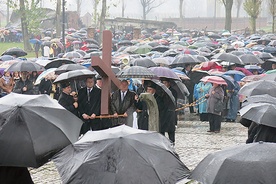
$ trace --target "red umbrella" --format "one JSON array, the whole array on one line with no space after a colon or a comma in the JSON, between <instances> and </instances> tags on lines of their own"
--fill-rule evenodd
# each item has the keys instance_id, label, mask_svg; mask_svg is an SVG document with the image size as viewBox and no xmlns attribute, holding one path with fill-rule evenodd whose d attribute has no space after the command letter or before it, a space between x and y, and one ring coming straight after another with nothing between
<instances>
[{"instance_id":1,"label":"red umbrella","mask_svg":"<svg viewBox=\"0 0 276 184\"><path fill-rule=\"evenodd\" d=\"M212 69L216 69L221 70L222 68L222 67L218 62L212 61L209 61L201 63L201 70L208 71Z\"/></svg>"},{"instance_id":2,"label":"red umbrella","mask_svg":"<svg viewBox=\"0 0 276 184\"><path fill-rule=\"evenodd\" d=\"M244 73L246 76L253 75L250 71L244 68L240 67L235 67L234 71L235 70L240 71Z\"/></svg>"},{"instance_id":3,"label":"red umbrella","mask_svg":"<svg viewBox=\"0 0 276 184\"><path fill-rule=\"evenodd\" d=\"M201 79L202 82L206 82L215 83L221 85L227 85L226 81L221 77L217 76L206 76Z\"/></svg>"}]
</instances>

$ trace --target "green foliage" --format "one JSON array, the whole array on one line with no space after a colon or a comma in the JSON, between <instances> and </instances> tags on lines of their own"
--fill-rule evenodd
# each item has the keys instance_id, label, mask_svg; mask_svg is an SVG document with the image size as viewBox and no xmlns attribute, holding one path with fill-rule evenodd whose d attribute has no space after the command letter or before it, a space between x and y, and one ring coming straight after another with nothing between
<instances>
[{"instance_id":1,"label":"green foliage","mask_svg":"<svg viewBox=\"0 0 276 184\"><path fill-rule=\"evenodd\" d=\"M253 19L257 19L261 11L261 8L262 0L245 0L244 4L243 5L244 9L250 17L255 18Z\"/></svg>"},{"instance_id":2,"label":"green foliage","mask_svg":"<svg viewBox=\"0 0 276 184\"><path fill-rule=\"evenodd\" d=\"M40 1L38 0L29 0L31 1L25 0L25 10L26 20L25 24L26 23L28 31L28 33L32 34L36 34L40 33L40 31L39 29L41 21L46 18L46 13L45 9L41 8L39 8L39 5ZM20 13L22 14L23 12L20 12L19 8L20 8L18 4L16 3L19 1L8 0L9 2L10 8L13 8L15 12Z\"/></svg>"}]
</instances>

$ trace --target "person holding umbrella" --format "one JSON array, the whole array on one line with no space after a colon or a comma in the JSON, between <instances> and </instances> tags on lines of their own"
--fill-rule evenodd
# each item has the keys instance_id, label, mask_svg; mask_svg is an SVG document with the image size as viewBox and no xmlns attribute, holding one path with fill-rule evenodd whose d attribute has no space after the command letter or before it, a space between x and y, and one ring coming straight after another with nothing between
<instances>
[{"instance_id":1,"label":"person holding umbrella","mask_svg":"<svg viewBox=\"0 0 276 184\"><path fill-rule=\"evenodd\" d=\"M28 72L26 71L22 71L21 73L21 77L19 81L15 84L15 86L13 90L13 92L21 94L31 94L35 93L33 91L33 82L28 79Z\"/></svg>"},{"instance_id":2,"label":"person holding umbrella","mask_svg":"<svg viewBox=\"0 0 276 184\"><path fill-rule=\"evenodd\" d=\"M64 81L66 82L61 82L62 93L61 94L59 97L58 102L61 105L66 109L71 112L78 117L78 103L76 99L71 95L72 90L70 84L70 82Z\"/></svg>"},{"instance_id":3,"label":"person holding umbrella","mask_svg":"<svg viewBox=\"0 0 276 184\"><path fill-rule=\"evenodd\" d=\"M219 133L221 128L221 123L222 119L221 112L223 110L219 110L215 108L216 104L223 101L224 95L224 91L221 86L217 83L213 81L213 83L212 81L213 86L210 90L208 94L205 95L206 98L208 98L207 105L207 111L209 114L209 121L210 129L206 132L210 132Z\"/></svg>"}]
</instances>

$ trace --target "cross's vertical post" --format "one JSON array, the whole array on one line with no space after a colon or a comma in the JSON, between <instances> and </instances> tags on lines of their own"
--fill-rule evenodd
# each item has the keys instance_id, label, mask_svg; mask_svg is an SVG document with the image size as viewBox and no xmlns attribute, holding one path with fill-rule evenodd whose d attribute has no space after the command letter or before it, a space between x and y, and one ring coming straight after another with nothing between
<instances>
[{"instance_id":1,"label":"cross's vertical post","mask_svg":"<svg viewBox=\"0 0 276 184\"><path fill-rule=\"evenodd\" d=\"M101 93L102 93L101 98L101 114L109 114L109 102L110 98L109 97L110 95L111 81L108 75L104 75L103 77L102 75L102 84L103 82ZM112 44L112 34L110 31L104 30L103 33L102 57L102 61L108 66L111 68L111 62Z\"/></svg>"}]
</instances>

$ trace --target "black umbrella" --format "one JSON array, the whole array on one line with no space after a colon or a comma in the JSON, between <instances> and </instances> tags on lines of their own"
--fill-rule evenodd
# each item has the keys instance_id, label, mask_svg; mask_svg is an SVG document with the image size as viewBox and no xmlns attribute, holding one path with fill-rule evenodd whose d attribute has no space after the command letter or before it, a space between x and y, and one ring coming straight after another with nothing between
<instances>
[{"instance_id":1,"label":"black umbrella","mask_svg":"<svg viewBox=\"0 0 276 184\"><path fill-rule=\"evenodd\" d=\"M190 93L185 84L180 81L174 81L176 80L172 81L171 82L171 86L175 91L176 89L177 94L177 98L185 100L186 99L186 95L187 97Z\"/></svg>"},{"instance_id":2,"label":"black umbrella","mask_svg":"<svg viewBox=\"0 0 276 184\"><path fill-rule=\"evenodd\" d=\"M190 76L189 76L191 81L195 84L199 83L201 81L199 80L206 76L209 76L209 73L207 71L195 70L196 71L192 71L190 72Z\"/></svg>"},{"instance_id":3,"label":"black umbrella","mask_svg":"<svg viewBox=\"0 0 276 184\"><path fill-rule=\"evenodd\" d=\"M261 54L257 55L260 59L265 59L263 60L268 59L272 59L273 57L273 55L269 53L263 52Z\"/></svg>"},{"instance_id":4,"label":"black umbrella","mask_svg":"<svg viewBox=\"0 0 276 184\"><path fill-rule=\"evenodd\" d=\"M140 66L130 66L132 67L127 67L117 73L116 76L119 78L152 78L157 76L152 72L152 71L147 68Z\"/></svg>"},{"instance_id":5,"label":"black umbrella","mask_svg":"<svg viewBox=\"0 0 276 184\"><path fill-rule=\"evenodd\" d=\"M65 72L76 70L87 69L86 67L78 64L64 64L66 65L62 65L55 70L55 74L59 74L58 75Z\"/></svg>"},{"instance_id":6,"label":"black umbrella","mask_svg":"<svg viewBox=\"0 0 276 184\"><path fill-rule=\"evenodd\" d=\"M256 56L251 54L244 54L239 56L243 63L246 64L261 64L265 62Z\"/></svg>"},{"instance_id":7,"label":"black umbrella","mask_svg":"<svg viewBox=\"0 0 276 184\"><path fill-rule=\"evenodd\" d=\"M234 55L239 56L244 55L246 53L243 51L231 51L230 53Z\"/></svg>"},{"instance_id":8,"label":"black umbrella","mask_svg":"<svg viewBox=\"0 0 276 184\"><path fill-rule=\"evenodd\" d=\"M151 67L155 67L156 65L151 59L147 58L138 58L134 60L133 65L136 66L140 66L148 68Z\"/></svg>"},{"instance_id":9,"label":"black umbrella","mask_svg":"<svg viewBox=\"0 0 276 184\"><path fill-rule=\"evenodd\" d=\"M276 106L276 98L271 96L267 94L263 94L265 95L259 95L251 96L245 99L242 104L243 107L250 104L255 103L268 103L275 104Z\"/></svg>"},{"instance_id":10,"label":"black umbrella","mask_svg":"<svg viewBox=\"0 0 276 184\"><path fill-rule=\"evenodd\" d=\"M154 47L151 51L156 51L164 53L166 51L170 49L168 46L160 45L158 45Z\"/></svg>"},{"instance_id":11,"label":"black umbrella","mask_svg":"<svg viewBox=\"0 0 276 184\"><path fill-rule=\"evenodd\" d=\"M274 97L276 97L276 83L275 81L265 80L260 80L258 81L254 81L246 84L240 89L239 94L245 95L247 96L262 95L266 94L270 95Z\"/></svg>"},{"instance_id":12,"label":"black umbrella","mask_svg":"<svg viewBox=\"0 0 276 184\"><path fill-rule=\"evenodd\" d=\"M119 42L118 41L117 45L133 45L133 43L131 41L127 40L123 40Z\"/></svg>"},{"instance_id":13,"label":"black umbrella","mask_svg":"<svg viewBox=\"0 0 276 184\"><path fill-rule=\"evenodd\" d=\"M275 120L276 116L276 104L268 103L252 103L245 106L241 109L239 111L241 117L252 121L259 124L264 125L271 127L276 128L276 124L274 120Z\"/></svg>"},{"instance_id":14,"label":"black umbrella","mask_svg":"<svg viewBox=\"0 0 276 184\"><path fill-rule=\"evenodd\" d=\"M75 62L66 58L57 58L59 59L55 59L53 60L45 66L45 69L53 68L57 68L61 66L61 65L68 64L75 64Z\"/></svg>"},{"instance_id":15,"label":"black umbrella","mask_svg":"<svg viewBox=\"0 0 276 184\"><path fill-rule=\"evenodd\" d=\"M195 64L200 63L202 62L195 57L189 54L183 54L185 55L180 55L175 58L175 60L169 65L173 67L182 66L182 67L186 65L184 64Z\"/></svg>"},{"instance_id":16,"label":"black umbrella","mask_svg":"<svg viewBox=\"0 0 276 184\"><path fill-rule=\"evenodd\" d=\"M34 62L28 61L27 60L23 61L14 63L9 67L5 70L8 71L12 72L17 71L43 71L44 69L41 65L37 64Z\"/></svg>"},{"instance_id":17,"label":"black umbrella","mask_svg":"<svg viewBox=\"0 0 276 184\"><path fill-rule=\"evenodd\" d=\"M67 147L54 157L54 161L60 174L63 183L104 183L113 184L118 183L122 184L127 183L175 183L190 174L188 168L184 165L170 146L170 141L159 133L134 129L124 125L121 126L101 131L89 131L76 143Z\"/></svg>"},{"instance_id":18,"label":"black umbrella","mask_svg":"<svg viewBox=\"0 0 276 184\"><path fill-rule=\"evenodd\" d=\"M26 56L27 54L28 53L23 50L19 48L15 47L14 47L12 48L11 48L7 50L2 53L2 57L4 55L9 55L19 57Z\"/></svg>"},{"instance_id":19,"label":"black umbrella","mask_svg":"<svg viewBox=\"0 0 276 184\"><path fill-rule=\"evenodd\" d=\"M94 72L93 72L90 70L86 68L87 69L82 69L78 70L70 71L60 74L55 80L54 83L56 83L69 80L75 80L84 78L89 77L93 77L97 74Z\"/></svg>"},{"instance_id":20,"label":"black umbrella","mask_svg":"<svg viewBox=\"0 0 276 184\"><path fill-rule=\"evenodd\" d=\"M276 158L274 154L273 154L276 150L276 143L265 143L261 142L259 143L254 143L243 145L236 146L228 149L209 154L208 156L204 158L192 172L189 178L199 181L205 184L224 184L229 183L235 184L239 183L242 184L265 183L274 183L276 180Z\"/></svg>"},{"instance_id":21,"label":"black umbrella","mask_svg":"<svg viewBox=\"0 0 276 184\"><path fill-rule=\"evenodd\" d=\"M77 50L75 51L79 53L84 57L86 54L86 52L82 50Z\"/></svg>"},{"instance_id":22,"label":"black umbrella","mask_svg":"<svg viewBox=\"0 0 276 184\"><path fill-rule=\"evenodd\" d=\"M154 79L150 80L146 80L144 81L144 85L145 87L149 85L148 84L152 82L156 84L157 87L156 92L158 95L162 97L167 107L173 109L176 107L176 101L171 91L162 83L158 80Z\"/></svg>"},{"instance_id":23,"label":"black umbrella","mask_svg":"<svg viewBox=\"0 0 276 184\"><path fill-rule=\"evenodd\" d=\"M0 166L36 167L40 166L47 162L52 156L66 146L77 141L82 123L82 121L63 107L55 100L54 100L47 95L25 95L12 93L0 99L1 108L0 109Z\"/></svg>"},{"instance_id":24,"label":"black umbrella","mask_svg":"<svg viewBox=\"0 0 276 184\"><path fill-rule=\"evenodd\" d=\"M229 53L219 53L211 57L214 59L218 59L224 61L238 64L243 65L244 65L244 64L241 59L237 56Z\"/></svg>"}]
</instances>

